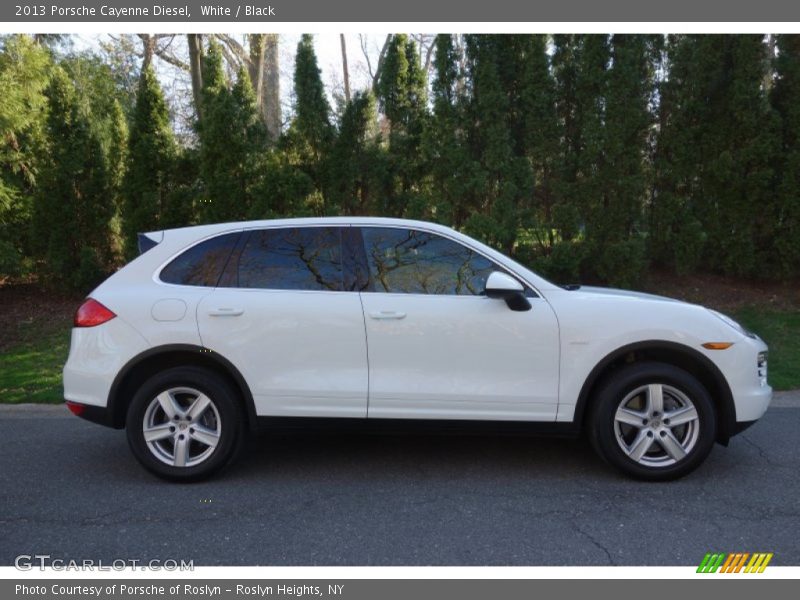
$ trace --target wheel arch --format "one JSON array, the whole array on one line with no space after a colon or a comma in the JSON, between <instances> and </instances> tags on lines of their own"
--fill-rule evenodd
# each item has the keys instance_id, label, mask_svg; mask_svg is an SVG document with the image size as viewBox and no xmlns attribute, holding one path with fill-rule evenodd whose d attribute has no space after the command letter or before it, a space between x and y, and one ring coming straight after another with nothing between
<instances>
[{"instance_id":1,"label":"wheel arch","mask_svg":"<svg viewBox=\"0 0 800 600\"><path fill-rule=\"evenodd\" d=\"M181 366L194 366L207 368L220 376L239 392L248 426L253 429L257 421L254 402L250 389L240 371L226 358L207 348L189 344L170 344L151 348L135 356L122 368L115 378L110 389L107 403L111 426L118 429L124 428L127 410L133 396L141 383L151 376L166 369Z\"/></svg>"},{"instance_id":2,"label":"wheel arch","mask_svg":"<svg viewBox=\"0 0 800 600\"><path fill-rule=\"evenodd\" d=\"M658 361L681 368L697 378L710 394L717 416L717 441L725 446L735 431L736 416L732 393L729 384L720 370L710 359L691 347L673 342L658 340L651 340L628 344L613 351L603 358L591 371L582 385L576 406L574 420L578 427L583 430L593 395L600 385L618 369L626 365L645 360Z\"/></svg>"}]
</instances>

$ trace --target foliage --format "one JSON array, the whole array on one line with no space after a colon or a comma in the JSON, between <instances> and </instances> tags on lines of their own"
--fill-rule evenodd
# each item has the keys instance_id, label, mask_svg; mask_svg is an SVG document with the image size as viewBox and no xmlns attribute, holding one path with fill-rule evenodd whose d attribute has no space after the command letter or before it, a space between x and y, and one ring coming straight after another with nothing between
<instances>
[{"instance_id":1,"label":"foliage","mask_svg":"<svg viewBox=\"0 0 800 600\"><path fill-rule=\"evenodd\" d=\"M132 36L114 38L97 53L63 54L68 45L40 46L31 36L5 36L0 44L0 276L24 273L35 254L54 281L69 285L92 280L120 263L120 231L127 258L136 253L136 232L204 222L306 215L368 214L429 219L466 231L558 281L588 281L633 287L650 264L680 272L709 271L748 277L790 278L800 276L800 103L800 37L747 35L438 35L434 41L430 86L416 41L405 33L390 36L372 90L355 91L349 102L341 101L333 118L311 36L302 35L295 56L293 112L281 136L269 142L249 71L226 74L224 56L230 48L205 35L196 146L175 140L168 103L151 68L140 73ZM53 219L78 225L53 233L45 225ZM98 232L87 245L83 236L93 226ZM44 94L53 71L59 75Z\"/></svg>"},{"instance_id":2,"label":"foliage","mask_svg":"<svg viewBox=\"0 0 800 600\"><path fill-rule=\"evenodd\" d=\"M45 125L47 102L44 92L47 85L52 64L49 52L35 44L28 36L15 35L5 38L0 57L0 276L18 274L25 269L24 258L32 253L30 242L33 196L36 191L41 160L44 155Z\"/></svg>"},{"instance_id":3,"label":"foliage","mask_svg":"<svg viewBox=\"0 0 800 600\"><path fill-rule=\"evenodd\" d=\"M108 200L111 196L111 181L106 154L85 103L80 101L76 87L63 68L58 68L54 72L46 92L50 108L47 120L48 160L43 162L42 173L34 210L33 228L36 248L42 260L41 271L53 281L77 289L88 289L97 283L107 271L113 258L111 221L114 215L113 204Z\"/></svg>"},{"instance_id":4,"label":"foliage","mask_svg":"<svg viewBox=\"0 0 800 600\"><path fill-rule=\"evenodd\" d=\"M774 194L776 157L780 147L780 122L768 101L764 85L768 62L762 36L752 35L716 36L673 36L667 48L671 79L664 85L660 121L659 150L656 156L656 184L650 228L653 238L653 254L659 260L683 270L693 270L702 263L705 268L736 275L763 276L773 275L778 206Z\"/></svg>"},{"instance_id":5,"label":"foliage","mask_svg":"<svg viewBox=\"0 0 800 600\"><path fill-rule=\"evenodd\" d=\"M374 209L388 216L402 216L419 217L424 216L424 199L421 191L427 167L421 159L422 136L427 122L427 77L421 65L416 43L405 34L399 34L392 37L387 49L377 88L378 101L388 124L388 134L386 142L386 159L382 190Z\"/></svg>"},{"instance_id":6,"label":"foliage","mask_svg":"<svg viewBox=\"0 0 800 600\"><path fill-rule=\"evenodd\" d=\"M141 75L129 136L126 161L127 167L122 185L123 207L123 223L125 254L130 258L137 254L137 234L158 229L165 213L169 210L167 206L171 190L176 147L169 121L169 112L160 86L152 68L147 68Z\"/></svg>"},{"instance_id":7,"label":"foliage","mask_svg":"<svg viewBox=\"0 0 800 600\"><path fill-rule=\"evenodd\" d=\"M476 166L470 154L467 129L465 77L459 68L459 64L463 57L455 43L454 36L447 34L440 34L435 39L434 76L432 84L432 113L428 126L423 131L422 157L430 170L430 184L426 191L427 210L424 217L460 228L464 226L470 213L471 195L474 191L473 177L476 171Z\"/></svg>"},{"instance_id":8,"label":"foliage","mask_svg":"<svg viewBox=\"0 0 800 600\"><path fill-rule=\"evenodd\" d=\"M333 145L328 165L328 187L329 209L337 214L352 215L366 214L376 201L375 197L381 183L381 175L385 166L379 142L375 99L370 92L357 92L345 106L340 122L338 134Z\"/></svg>"},{"instance_id":9,"label":"foliage","mask_svg":"<svg viewBox=\"0 0 800 600\"><path fill-rule=\"evenodd\" d=\"M245 68L239 70L235 84L230 89L223 70L221 52L217 43L212 41L205 59L202 99L204 115L198 126L200 141L200 173L203 189L200 217L202 222L213 222L243 220L251 213L262 177L264 152L267 140L265 128L259 116L254 92Z\"/></svg>"},{"instance_id":10,"label":"foliage","mask_svg":"<svg viewBox=\"0 0 800 600\"><path fill-rule=\"evenodd\" d=\"M800 35L777 35L778 56L775 62L776 79L772 95L772 102L780 120L780 149L777 158L775 194L774 235L771 260L775 263L775 275L782 276L797 275L800 271L800 181L800 100ZM765 240L765 245L769 247L769 242Z\"/></svg>"}]
</instances>

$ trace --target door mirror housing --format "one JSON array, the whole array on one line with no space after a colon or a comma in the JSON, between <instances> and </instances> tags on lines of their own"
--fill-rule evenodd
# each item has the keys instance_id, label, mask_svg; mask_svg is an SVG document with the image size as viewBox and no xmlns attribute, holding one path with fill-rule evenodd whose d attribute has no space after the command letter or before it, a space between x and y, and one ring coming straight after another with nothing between
<instances>
[{"instance_id":1,"label":"door mirror housing","mask_svg":"<svg viewBox=\"0 0 800 600\"><path fill-rule=\"evenodd\" d=\"M518 280L503 272L493 271L489 276L486 282L485 289L485 295L490 298L505 300L510 309L516 311L525 311L530 310L531 305L525 294L525 288Z\"/></svg>"}]
</instances>

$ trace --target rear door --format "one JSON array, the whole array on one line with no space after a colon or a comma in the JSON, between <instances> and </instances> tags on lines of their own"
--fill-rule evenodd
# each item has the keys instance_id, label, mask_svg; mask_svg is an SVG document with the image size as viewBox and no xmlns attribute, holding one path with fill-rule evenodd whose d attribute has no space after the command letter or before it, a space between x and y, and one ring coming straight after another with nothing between
<instances>
[{"instance_id":1,"label":"rear door","mask_svg":"<svg viewBox=\"0 0 800 600\"><path fill-rule=\"evenodd\" d=\"M367 402L367 363L365 329L360 298L344 268L342 251L342 227L311 226L274 228L247 231L229 260L218 287L205 297L198 306L198 325L204 346L226 357L238 367L251 388L257 414L271 416L365 417Z\"/></svg>"},{"instance_id":2,"label":"rear door","mask_svg":"<svg viewBox=\"0 0 800 600\"><path fill-rule=\"evenodd\" d=\"M494 270L507 271L473 249L435 233L398 227L361 227L367 272L361 285L368 344L370 387L368 417L386 418L470 419L555 421L557 409L559 366L559 339L557 318L547 302L530 290L531 311L515 312L502 301L482 295L488 275Z\"/></svg>"}]
</instances>

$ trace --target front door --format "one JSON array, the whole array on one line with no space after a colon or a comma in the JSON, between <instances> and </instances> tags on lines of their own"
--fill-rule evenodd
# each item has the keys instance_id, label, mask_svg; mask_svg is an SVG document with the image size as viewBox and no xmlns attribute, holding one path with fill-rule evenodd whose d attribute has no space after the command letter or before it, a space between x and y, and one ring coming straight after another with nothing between
<instances>
[{"instance_id":1,"label":"front door","mask_svg":"<svg viewBox=\"0 0 800 600\"><path fill-rule=\"evenodd\" d=\"M554 312L545 300L530 291L531 311L512 312L504 302L481 295L489 274L495 270L507 271L475 251L455 241L430 232L390 227L361 227L369 275L361 295L367 332L369 367L369 418L417 418L554 421L557 413L559 354L558 324Z\"/></svg>"}]
</instances>

